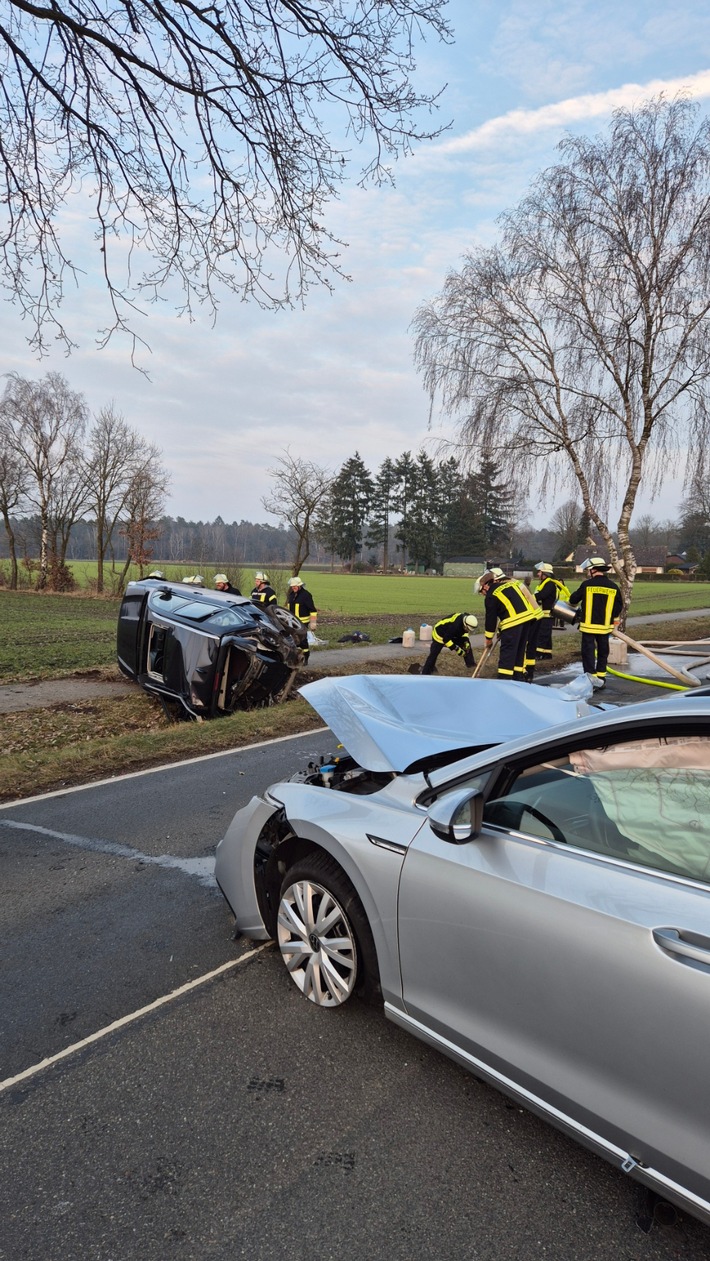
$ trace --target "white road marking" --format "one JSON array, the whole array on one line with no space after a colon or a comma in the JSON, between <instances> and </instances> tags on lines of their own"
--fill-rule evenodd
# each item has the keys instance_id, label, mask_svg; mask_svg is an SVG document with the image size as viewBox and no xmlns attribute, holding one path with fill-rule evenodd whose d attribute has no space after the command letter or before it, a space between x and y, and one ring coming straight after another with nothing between
<instances>
[{"instance_id":1,"label":"white road marking","mask_svg":"<svg viewBox=\"0 0 710 1261\"><path fill-rule=\"evenodd\" d=\"M54 839L84 850L106 854L164 868L177 869L190 876L196 876L205 887L217 888L214 874L215 857L193 858L181 858L168 854L157 856L148 855L129 846L97 838L90 838L60 832L37 825L14 820L0 819L0 827L26 831Z\"/></svg>"},{"instance_id":2,"label":"white road marking","mask_svg":"<svg viewBox=\"0 0 710 1261\"><path fill-rule=\"evenodd\" d=\"M137 1020L232 969L241 965L271 946L272 942L265 942L237 958L224 964L147 1005L115 1021L98 1031L12 1077L0 1082L0 1093L28 1079L114 1032L129 1025Z\"/></svg>"},{"instance_id":3,"label":"white road marking","mask_svg":"<svg viewBox=\"0 0 710 1261\"><path fill-rule=\"evenodd\" d=\"M19 806L65 796L74 793L118 783L143 776L169 771L223 757L232 756L311 735L318 735L329 730L326 726L298 733L262 741L249 745L208 754L120 775L112 776L107 778L28 797L18 799L0 804L0 811Z\"/></svg>"}]
</instances>

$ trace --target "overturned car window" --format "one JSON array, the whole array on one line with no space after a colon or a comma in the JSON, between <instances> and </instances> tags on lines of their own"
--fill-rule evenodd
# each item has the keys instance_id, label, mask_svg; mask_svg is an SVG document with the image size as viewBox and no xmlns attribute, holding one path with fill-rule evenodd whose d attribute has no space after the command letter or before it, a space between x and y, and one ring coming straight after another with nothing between
<instances>
[{"instance_id":1,"label":"overturned car window","mask_svg":"<svg viewBox=\"0 0 710 1261\"><path fill-rule=\"evenodd\" d=\"M192 621L204 622L211 618L218 610L213 606L211 607L202 603L188 603L183 606L172 610L178 613L181 618L186 618Z\"/></svg>"},{"instance_id":2,"label":"overturned car window","mask_svg":"<svg viewBox=\"0 0 710 1261\"><path fill-rule=\"evenodd\" d=\"M167 590L163 591L155 591L150 594L148 603L151 610L163 615L169 612L175 612L179 610L188 603L184 595L179 595Z\"/></svg>"},{"instance_id":3,"label":"overturned car window","mask_svg":"<svg viewBox=\"0 0 710 1261\"><path fill-rule=\"evenodd\" d=\"M228 608L222 609L210 615L209 622L210 627L222 629L243 629L247 627L253 626L254 620L253 616L250 610L243 612L239 609ZM184 615L181 610L181 616Z\"/></svg>"}]
</instances>

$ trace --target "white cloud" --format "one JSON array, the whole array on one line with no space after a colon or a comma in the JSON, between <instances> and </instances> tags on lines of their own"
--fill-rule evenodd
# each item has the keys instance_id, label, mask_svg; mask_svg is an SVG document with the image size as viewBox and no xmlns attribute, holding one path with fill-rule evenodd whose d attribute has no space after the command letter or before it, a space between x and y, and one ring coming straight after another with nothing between
<instances>
[{"instance_id":1,"label":"white cloud","mask_svg":"<svg viewBox=\"0 0 710 1261\"><path fill-rule=\"evenodd\" d=\"M584 94L534 109L516 109L489 120L462 136L452 138L432 147L427 154L457 154L480 150L509 139L532 136L542 132L609 115L614 109L635 107L645 100L663 93L670 98L683 92L697 99L710 98L710 69L689 76L670 79L655 79L643 84L631 83L602 92Z\"/></svg>"}]
</instances>

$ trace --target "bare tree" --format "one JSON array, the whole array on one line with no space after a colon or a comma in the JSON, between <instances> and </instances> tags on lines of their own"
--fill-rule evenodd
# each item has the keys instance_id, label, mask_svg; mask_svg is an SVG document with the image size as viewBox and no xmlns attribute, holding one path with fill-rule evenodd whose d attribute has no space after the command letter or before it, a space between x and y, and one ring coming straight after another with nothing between
<instances>
[{"instance_id":1,"label":"bare tree","mask_svg":"<svg viewBox=\"0 0 710 1261\"><path fill-rule=\"evenodd\" d=\"M152 543L159 537L161 532L156 523L162 514L169 485L169 475L160 462L160 452L157 447L151 446L146 449L145 459L133 472L124 502L123 521L120 531L127 538L127 558L119 580L119 586L123 588L131 563L138 567L140 578L153 555Z\"/></svg>"},{"instance_id":2,"label":"bare tree","mask_svg":"<svg viewBox=\"0 0 710 1261\"><path fill-rule=\"evenodd\" d=\"M4 423L9 448L26 472L26 499L38 514L40 531L38 590L48 585L50 554L57 562L56 543L63 513L75 520L77 512L77 498L81 499L81 490L76 483L82 481L82 444L88 413L84 396L72 391L63 375L52 372L35 382L10 373L0 405L0 416Z\"/></svg>"},{"instance_id":3,"label":"bare tree","mask_svg":"<svg viewBox=\"0 0 710 1261\"><path fill-rule=\"evenodd\" d=\"M12 430L0 413L0 509L7 537L10 562L10 588L16 590L18 585L18 568L16 538L13 519L22 508L28 484L29 474L25 463L18 455L12 440Z\"/></svg>"},{"instance_id":4,"label":"bare tree","mask_svg":"<svg viewBox=\"0 0 710 1261\"><path fill-rule=\"evenodd\" d=\"M97 592L104 591L104 564L119 520L126 509L129 498L134 489L134 477L147 465L155 470L160 463L161 453L144 439L135 428L130 426L112 404L99 411L90 433L86 460L87 480L89 489L86 508L94 514L96 525L97 576Z\"/></svg>"},{"instance_id":5,"label":"bare tree","mask_svg":"<svg viewBox=\"0 0 710 1261\"><path fill-rule=\"evenodd\" d=\"M293 576L297 576L309 555L311 546L311 535L316 517L329 492L333 478L331 471L312 462L292 455L287 448L283 456L277 458L276 465L268 471L275 483L271 493L262 498L262 504L268 513L292 528L296 535L296 547L292 569Z\"/></svg>"},{"instance_id":6,"label":"bare tree","mask_svg":"<svg viewBox=\"0 0 710 1261\"><path fill-rule=\"evenodd\" d=\"M457 417L462 443L489 446L503 462L518 461L521 453L544 462L546 476L576 483L587 516L606 543L627 604L636 568L629 528L640 485L656 488L669 465L706 446L709 427L707 391L710 360L710 125L687 100L659 98L634 111L616 112L608 137L570 137L560 145L564 163L542 173L521 205L503 217L501 245L466 256L462 270L448 276L442 295L415 315L417 362L432 398L439 398L445 411ZM614 537L608 506L617 498L621 504Z\"/></svg>"},{"instance_id":7,"label":"bare tree","mask_svg":"<svg viewBox=\"0 0 710 1261\"><path fill-rule=\"evenodd\" d=\"M54 590L74 587L73 577L66 567L66 556L71 533L75 524L81 517L88 503L89 484L80 448L77 443L76 457L64 463L53 482L48 517L50 584Z\"/></svg>"},{"instance_id":8,"label":"bare tree","mask_svg":"<svg viewBox=\"0 0 710 1261\"><path fill-rule=\"evenodd\" d=\"M168 7L126 0L103 6L96 0L8 1L0 28L0 168L2 201L8 212L0 251L5 285L31 323L30 344L41 354L54 337L72 346L58 313L66 278L77 279L79 268L68 255L60 231L59 217L72 191L92 198L97 240L113 316L102 337L128 327L137 297L154 298L178 285L188 311L196 300L216 307L215 282L267 305L301 299L311 284L339 272L337 244L323 226L323 212L348 170L350 150L333 140L339 126L348 143L370 140L361 180L386 178L385 161L433 132L416 121L429 114L436 98L414 90L416 41L431 32L446 40L451 34L441 14L444 0L359 0L315 1L226 0L205 6L177 0ZM286 263L275 260L277 249L286 249Z\"/></svg>"},{"instance_id":9,"label":"bare tree","mask_svg":"<svg viewBox=\"0 0 710 1261\"><path fill-rule=\"evenodd\" d=\"M567 559L570 553L574 552L578 543L586 541L580 538L580 523L583 515L581 506L576 499L568 499L557 507L550 520L550 528L556 536L556 548L554 558L559 562Z\"/></svg>"}]
</instances>

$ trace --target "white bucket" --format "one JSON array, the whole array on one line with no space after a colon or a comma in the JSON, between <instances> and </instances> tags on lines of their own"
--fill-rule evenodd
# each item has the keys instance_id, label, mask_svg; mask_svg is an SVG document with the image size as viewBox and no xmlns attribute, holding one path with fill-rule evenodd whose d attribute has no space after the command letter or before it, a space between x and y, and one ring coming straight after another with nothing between
<instances>
[{"instance_id":1,"label":"white bucket","mask_svg":"<svg viewBox=\"0 0 710 1261\"><path fill-rule=\"evenodd\" d=\"M425 623L420 626L419 637L420 642L427 643L432 643L432 626L426 623Z\"/></svg>"},{"instance_id":2,"label":"white bucket","mask_svg":"<svg viewBox=\"0 0 710 1261\"><path fill-rule=\"evenodd\" d=\"M410 648L415 646L415 633L413 629L409 628L403 632L402 641L403 647Z\"/></svg>"}]
</instances>

